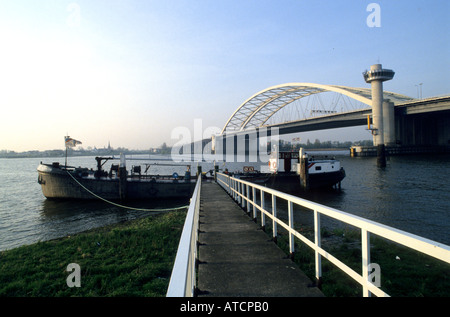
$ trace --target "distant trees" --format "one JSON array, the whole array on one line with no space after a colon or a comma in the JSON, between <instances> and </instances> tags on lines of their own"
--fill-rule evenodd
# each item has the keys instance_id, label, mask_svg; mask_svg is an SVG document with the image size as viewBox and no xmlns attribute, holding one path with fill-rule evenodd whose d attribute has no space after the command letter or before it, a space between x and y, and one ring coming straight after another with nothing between
<instances>
[{"instance_id":1,"label":"distant trees","mask_svg":"<svg viewBox=\"0 0 450 317\"><path fill-rule=\"evenodd\" d=\"M166 143L164 142L160 147L160 154L170 154L171 152L171 147L168 147Z\"/></svg>"},{"instance_id":2,"label":"distant trees","mask_svg":"<svg viewBox=\"0 0 450 317\"><path fill-rule=\"evenodd\" d=\"M356 145L365 146L372 146L373 144L372 140L363 140L354 142L348 141L341 142L339 141L326 141L322 142L318 139L315 139L313 143L308 139L307 139L306 143L293 143L289 141L281 140L279 142L279 149L283 151L298 150L301 148L310 149L332 149L336 148L343 149L348 149L352 146Z\"/></svg>"},{"instance_id":3,"label":"distant trees","mask_svg":"<svg viewBox=\"0 0 450 317\"><path fill-rule=\"evenodd\" d=\"M0 153L0 158L12 158L43 157L63 157L65 152L62 150L55 150L39 151L35 150L22 152L18 152L5 150L1 150Z\"/></svg>"},{"instance_id":4,"label":"distant trees","mask_svg":"<svg viewBox=\"0 0 450 317\"><path fill-rule=\"evenodd\" d=\"M88 146L86 149L82 147L68 149L68 155L71 156L117 155L121 153L128 154L149 154L149 153L166 155L171 153L172 148L164 142L160 147L147 150L132 150L122 147L116 148L108 147L98 149L95 147ZM306 149L327 149L336 148L349 149L352 145L368 146L372 146L373 142L370 140L365 140L354 142L347 141L343 142L337 141L326 141L322 142L318 139L315 139L313 143L309 139L304 143L292 142L283 140L279 140L279 150L286 151L297 151L302 147ZM19 152L4 150L0 150L0 158L15 158L38 157L65 157L65 150L60 150L55 150L38 151L36 150L23 152ZM269 149L273 148L269 145Z\"/></svg>"}]
</instances>

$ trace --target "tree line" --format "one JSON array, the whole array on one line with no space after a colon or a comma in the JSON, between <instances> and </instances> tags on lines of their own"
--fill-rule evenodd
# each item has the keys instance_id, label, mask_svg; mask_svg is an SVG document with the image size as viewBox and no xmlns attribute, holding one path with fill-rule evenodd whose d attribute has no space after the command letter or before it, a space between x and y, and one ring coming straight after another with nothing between
<instances>
[{"instance_id":1,"label":"tree line","mask_svg":"<svg viewBox=\"0 0 450 317\"><path fill-rule=\"evenodd\" d=\"M373 146L372 140L362 140L353 142L351 141L346 141L342 142L338 141L323 141L323 142L316 138L312 143L308 138L306 143L294 142L282 140L279 141L279 149L283 151L294 150L299 150L300 148L311 149L348 149L352 146Z\"/></svg>"},{"instance_id":2,"label":"tree line","mask_svg":"<svg viewBox=\"0 0 450 317\"><path fill-rule=\"evenodd\" d=\"M80 146L76 148L68 148L68 156L90 156L119 155L120 153L129 154L170 154L173 149L164 142L160 147L146 150L131 150L122 147L116 148L110 148L112 147L98 149L89 147L86 149ZM283 151L298 150L301 148L310 149L348 149L352 146L358 145L361 146L372 146L373 142L370 140L363 140L355 142L347 141L343 142L337 141L326 141L322 142L318 139L315 139L313 143L308 139L306 143L293 142L284 140L279 140L279 149ZM51 150L39 151L35 150L22 152L18 152L5 150L0 150L0 158L16 158L49 157L65 157L65 150L54 149L56 150Z\"/></svg>"}]
</instances>

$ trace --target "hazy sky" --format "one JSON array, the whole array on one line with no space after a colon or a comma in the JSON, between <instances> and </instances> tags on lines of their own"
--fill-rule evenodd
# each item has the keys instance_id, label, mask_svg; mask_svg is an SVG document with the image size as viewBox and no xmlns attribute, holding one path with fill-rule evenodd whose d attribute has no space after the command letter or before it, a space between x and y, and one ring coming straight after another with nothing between
<instances>
[{"instance_id":1,"label":"hazy sky","mask_svg":"<svg viewBox=\"0 0 450 317\"><path fill-rule=\"evenodd\" d=\"M195 119L202 119L204 129L211 126L221 128L240 104L255 93L271 86L291 82L304 82L369 87L363 80L362 71L379 62L396 72L395 79L384 84L386 90L417 97L417 84L422 83L423 98L450 93L449 0L416 1L359 1L213 0L102 1L96 0L64 1L0 0L0 148L14 151L62 149L65 134L83 142L83 147L104 147L111 141L111 146L144 149L178 141L171 138L171 130L181 126L193 129ZM356 135L326 132L311 134L323 140L371 138L367 131L358 128L347 130ZM373 2L380 6L380 27L369 27L367 6Z\"/></svg>"}]
</instances>

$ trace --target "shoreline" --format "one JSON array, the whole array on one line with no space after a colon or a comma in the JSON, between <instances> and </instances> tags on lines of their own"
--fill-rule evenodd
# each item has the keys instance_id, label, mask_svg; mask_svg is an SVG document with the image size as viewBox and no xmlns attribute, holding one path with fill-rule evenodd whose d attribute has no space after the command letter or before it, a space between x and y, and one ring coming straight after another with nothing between
<instances>
[{"instance_id":1,"label":"shoreline","mask_svg":"<svg viewBox=\"0 0 450 317\"><path fill-rule=\"evenodd\" d=\"M186 211L172 211L121 222L92 229L68 236L18 247L10 250L0 251L0 297L109 297L113 296L164 297L167 290L186 215ZM382 272L382 285L391 296L400 297L449 296L450 282L442 278L449 267L444 263L380 238L372 240L372 259L380 264ZM324 246L340 259L358 271L360 270L360 235L352 230L340 229L328 230L324 228L323 237ZM343 277L339 270L323 259L323 282L322 289L327 297L361 297L361 287L348 277ZM294 260L306 274L314 279L314 252L297 240ZM80 267L81 287L69 287L67 282L71 273L66 270L70 263L77 263ZM288 256L288 236L280 231L277 244ZM312 235L305 227L306 236ZM416 282L419 277L422 283Z\"/></svg>"},{"instance_id":2,"label":"shoreline","mask_svg":"<svg viewBox=\"0 0 450 317\"><path fill-rule=\"evenodd\" d=\"M303 150L312 152L319 151L349 151L350 154L350 150L347 148L308 148L310 149L306 148Z\"/></svg>"},{"instance_id":3,"label":"shoreline","mask_svg":"<svg viewBox=\"0 0 450 317\"><path fill-rule=\"evenodd\" d=\"M91 297L118 296L157 297L165 296L185 219L186 211L173 211L131 220L92 229L68 236L22 246L0 252L0 296L11 297L68 297L72 296ZM79 264L80 270L81 287L69 287L68 282L70 273L67 269L71 263Z\"/></svg>"}]
</instances>

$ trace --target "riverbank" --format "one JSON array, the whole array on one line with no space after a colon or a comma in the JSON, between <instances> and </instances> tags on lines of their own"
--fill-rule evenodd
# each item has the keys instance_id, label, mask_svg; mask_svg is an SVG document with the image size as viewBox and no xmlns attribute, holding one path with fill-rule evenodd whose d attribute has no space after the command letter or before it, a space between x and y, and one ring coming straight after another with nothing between
<instances>
[{"instance_id":1,"label":"riverbank","mask_svg":"<svg viewBox=\"0 0 450 317\"><path fill-rule=\"evenodd\" d=\"M15 297L67 297L71 296L90 297L124 296L155 297L165 296L167 289L186 213L185 211L175 211L107 226L63 238L38 243L0 252L0 296ZM67 271L67 267L71 262L80 265L80 287L68 287L67 280L74 270Z\"/></svg>"},{"instance_id":2,"label":"riverbank","mask_svg":"<svg viewBox=\"0 0 450 317\"><path fill-rule=\"evenodd\" d=\"M0 297L117 297L162 297L166 294L185 218L185 211L175 211L106 226L63 238L38 243L0 252ZM372 237L371 257L381 268L381 288L394 297L448 297L450 287L449 268L448 264L379 238ZM322 241L323 247L356 271L361 271L360 237L358 232L339 229L331 231L324 229L322 233ZM362 297L362 287L323 258L323 279L322 290L327 297ZM314 252L297 240L294 260L309 277L314 281ZM80 287L69 287L67 281L74 270L66 271L70 262L80 265ZM288 255L288 235L279 232L278 244ZM312 239L312 229L303 228L302 233Z\"/></svg>"}]
</instances>

